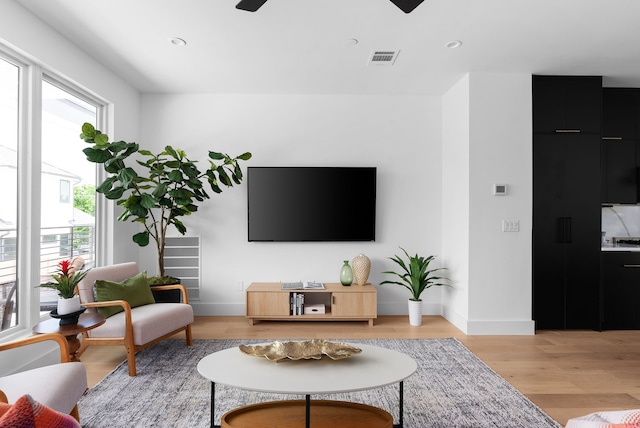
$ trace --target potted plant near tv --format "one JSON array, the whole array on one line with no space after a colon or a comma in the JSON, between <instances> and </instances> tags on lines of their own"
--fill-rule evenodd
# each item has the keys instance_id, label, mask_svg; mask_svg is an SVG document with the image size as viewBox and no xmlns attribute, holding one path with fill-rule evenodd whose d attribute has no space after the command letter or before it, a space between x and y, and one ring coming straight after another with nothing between
<instances>
[{"instance_id":1,"label":"potted plant near tv","mask_svg":"<svg viewBox=\"0 0 640 428\"><path fill-rule=\"evenodd\" d=\"M231 187L242 182L243 174L238 161L251 159L251 153L247 152L235 157L223 153L208 151L209 167L204 171L199 170L195 161L190 160L183 150L167 146L158 154L140 148L137 143L124 141L110 142L108 136L95 128L92 124L84 123L80 138L92 145L82 150L89 161L103 165L108 177L96 188L96 192L101 193L108 199L113 200L125 209L117 219L122 222L129 220L141 224L145 229L133 235L133 241L141 247L147 246L152 238L157 250L158 276L150 278L150 285L161 285L176 283L177 279L166 276L164 262L165 242L168 229L171 225L183 236L187 230L180 218L192 214L198 211L198 204L211 197L205 190L206 182L214 193L221 193L224 187ZM130 165L135 160L136 170Z\"/></svg>"},{"instance_id":2,"label":"potted plant near tv","mask_svg":"<svg viewBox=\"0 0 640 428\"><path fill-rule=\"evenodd\" d=\"M381 282L381 284L394 284L399 285L409 290L411 296L408 302L410 326L420 326L422 322L423 308L422 301L420 298L421 294L427 289L434 286L451 286L441 281L449 281L444 277L436 276L435 273L447 268L441 268L429 269L430 264L436 257L432 255L427 257L423 257L418 255L411 256L400 246L407 259L406 263L400 256L388 257L401 267L401 272L387 271L382 273L387 274L396 275L401 281L386 280Z\"/></svg>"}]
</instances>

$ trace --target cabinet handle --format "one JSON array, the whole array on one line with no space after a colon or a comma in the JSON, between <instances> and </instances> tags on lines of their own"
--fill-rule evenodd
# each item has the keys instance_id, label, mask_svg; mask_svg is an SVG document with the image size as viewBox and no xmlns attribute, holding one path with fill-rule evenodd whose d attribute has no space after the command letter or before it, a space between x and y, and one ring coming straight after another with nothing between
<instances>
[{"instance_id":1,"label":"cabinet handle","mask_svg":"<svg viewBox=\"0 0 640 428\"><path fill-rule=\"evenodd\" d=\"M623 267L626 268L640 268L640 264L624 264Z\"/></svg>"},{"instance_id":2,"label":"cabinet handle","mask_svg":"<svg viewBox=\"0 0 640 428\"><path fill-rule=\"evenodd\" d=\"M555 132L558 133L579 133L582 131L579 129L556 129Z\"/></svg>"},{"instance_id":3,"label":"cabinet handle","mask_svg":"<svg viewBox=\"0 0 640 428\"><path fill-rule=\"evenodd\" d=\"M336 304L335 299L335 295L332 294L331 298L332 300L332 305L335 305Z\"/></svg>"},{"instance_id":4,"label":"cabinet handle","mask_svg":"<svg viewBox=\"0 0 640 428\"><path fill-rule=\"evenodd\" d=\"M602 140L621 140L624 138L620 137L602 137Z\"/></svg>"}]
</instances>

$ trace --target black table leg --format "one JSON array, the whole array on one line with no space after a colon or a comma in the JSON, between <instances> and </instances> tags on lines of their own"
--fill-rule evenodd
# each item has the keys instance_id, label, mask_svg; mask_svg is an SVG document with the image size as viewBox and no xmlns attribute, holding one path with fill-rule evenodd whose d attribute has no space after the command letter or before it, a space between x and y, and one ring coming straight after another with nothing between
<instances>
[{"instance_id":1,"label":"black table leg","mask_svg":"<svg viewBox=\"0 0 640 428\"><path fill-rule=\"evenodd\" d=\"M305 426L306 428L310 428L310 396L308 393L305 398Z\"/></svg>"},{"instance_id":2,"label":"black table leg","mask_svg":"<svg viewBox=\"0 0 640 428\"><path fill-rule=\"evenodd\" d=\"M215 382L211 382L211 400L210 421L210 427L213 428L220 428L220 425L215 425L214 423L215 409Z\"/></svg>"},{"instance_id":3,"label":"black table leg","mask_svg":"<svg viewBox=\"0 0 640 428\"><path fill-rule=\"evenodd\" d=\"M403 428L403 382L402 380L399 384L399 419L398 424L393 424L394 428Z\"/></svg>"}]
</instances>

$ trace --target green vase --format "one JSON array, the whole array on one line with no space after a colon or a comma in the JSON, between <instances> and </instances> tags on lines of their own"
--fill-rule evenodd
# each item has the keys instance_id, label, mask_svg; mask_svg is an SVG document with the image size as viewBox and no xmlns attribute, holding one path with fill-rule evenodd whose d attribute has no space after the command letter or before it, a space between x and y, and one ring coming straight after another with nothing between
<instances>
[{"instance_id":1,"label":"green vase","mask_svg":"<svg viewBox=\"0 0 640 428\"><path fill-rule=\"evenodd\" d=\"M345 260L340 272L340 281L343 286L349 286L352 284L353 280L353 272L348 260Z\"/></svg>"}]
</instances>

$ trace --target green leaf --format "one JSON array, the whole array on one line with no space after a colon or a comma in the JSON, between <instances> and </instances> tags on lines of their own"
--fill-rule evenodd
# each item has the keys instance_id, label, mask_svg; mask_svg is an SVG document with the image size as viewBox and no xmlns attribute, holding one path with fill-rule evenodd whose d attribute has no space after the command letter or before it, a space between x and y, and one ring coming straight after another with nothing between
<instances>
[{"instance_id":1,"label":"green leaf","mask_svg":"<svg viewBox=\"0 0 640 428\"><path fill-rule=\"evenodd\" d=\"M83 135L87 137L91 137L95 136L96 131L95 128L92 124L86 122L82 125L81 130Z\"/></svg>"},{"instance_id":2,"label":"green leaf","mask_svg":"<svg viewBox=\"0 0 640 428\"><path fill-rule=\"evenodd\" d=\"M97 147L101 148L105 148L109 146L108 135L106 134L96 134L94 138L94 142Z\"/></svg>"},{"instance_id":3,"label":"green leaf","mask_svg":"<svg viewBox=\"0 0 640 428\"><path fill-rule=\"evenodd\" d=\"M110 177L109 177L104 181L97 187L96 188L96 192L100 193L104 193L110 190L115 182L117 181L117 177L116 176L112 176Z\"/></svg>"},{"instance_id":4,"label":"green leaf","mask_svg":"<svg viewBox=\"0 0 640 428\"><path fill-rule=\"evenodd\" d=\"M131 184L137 177L137 173L132 168L128 167L123 169L118 172L118 178L122 184L125 188L129 188Z\"/></svg>"},{"instance_id":5,"label":"green leaf","mask_svg":"<svg viewBox=\"0 0 640 428\"><path fill-rule=\"evenodd\" d=\"M221 166L217 168L218 176L220 181L227 186L232 186L232 183L223 166Z\"/></svg>"},{"instance_id":6,"label":"green leaf","mask_svg":"<svg viewBox=\"0 0 640 428\"><path fill-rule=\"evenodd\" d=\"M156 204L156 199L152 196L146 193L142 193L140 197L140 205L145 208L149 209L153 208Z\"/></svg>"},{"instance_id":7,"label":"green leaf","mask_svg":"<svg viewBox=\"0 0 640 428\"><path fill-rule=\"evenodd\" d=\"M251 159L252 155L250 152L245 152L236 158L246 161L250 159Z\"/></svg>"},{"instance_id":8,"label":"green leaf","mask_svg":"<svg viewBox=\"0 0 640 428\"><path fill-rule=\"evenodd\" d=\"M104 163L109 160L113 158L113 156L108 150L91 148L92 147L88 147L82 150L85 154L87 158L90 162L99 163Z\"/></svg>"},{"instance_id":9,"label":"green leaf","mask_svg":"<svg viewBox=\"0 0 640 428\"><path fill-rule=\"evenodd\" d=\"M170 180L173 182L178 183L182 181L183 177L182 173L178 170L172 170L168 175L169 180Z\"/></svg>"},{"instance_id":10,"label":"green leaf","mask_svg":"<svg viewBox=\"0 0 640 428\"><path fill-rule=\"evenodd\" d=\"M153 198L159 199L165 196L167 192L168 188L168 185L164 183L159 183L155 189L151 194L155 197Z\"/></svg>"},{"instance_id":11,"label":"green leaf","mask_svg":"<svg viewBox=\"0 0 640 428\"><path fill-rule=\"evenodd\" d=\"M133 241L140 246L143 247L147 246L149 243L149 233L148 231L144 231L133 235Z\"/></svg>"},{"instance_id":12,"label":"green leaf","mask_svg":"<svg viewBox=\"0 0 640 428\"><path fill-rule=\"evenodd\" d=\"M217 152L209 151L209 156L211 159L218 160L224 159L229 156L227 156L221 153Z\"/></svg>"},{"instance_id":13,"label":"green leaf","mask_svg":"<svg viewBox=\"0 0 640 428\"><path fill-rule=\"evenodd\" d=\"M140 153L141 155L148 156L154 156L152 152L148 150L141 149L137 152Z\"/></svg>"},{"instance_id":14,"label":"green leaf","mask_svg":"<svg viewBox=\"0 0 640 428\"><path fill-rule=\"evenodd\" d=\"M179 220L177 218L173 218L172 221L172 222L178 231L179 232L183 235L185 234L187 230L183 223Z\"/></svg>"},{"instance_id":15,"label":"green leaf","mask_svg":"<svg viewBox=\"0 0 640 428\"><path fill-rule=\"evenodd\" d=\"M114 188L110 191L104 192L105 197L108 199L113 200L120 199L124 193L126 189L122 187L117 187L115 188Z\"/></svg>"},{"instance_id":16,"label":"green leaf","mask_svg":"<svg viewBox=\"0 0 640 428\"><path fill-rule=\"evenodd\" d=\"M172 157L176 159L180 159L180 158L177 152L170 146L166 146L165 148L165 152Z\"/></svg>"}]
</instances>

